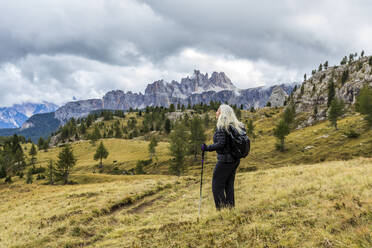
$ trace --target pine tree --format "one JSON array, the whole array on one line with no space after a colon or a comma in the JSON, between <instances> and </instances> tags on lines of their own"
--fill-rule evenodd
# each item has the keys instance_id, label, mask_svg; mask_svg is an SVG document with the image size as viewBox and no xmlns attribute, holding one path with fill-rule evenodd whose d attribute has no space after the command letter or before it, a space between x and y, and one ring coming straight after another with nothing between
<instances>
[{"instance_id":1,"label":"pine tree","mask_svg":"<svg viewBox=\"0 0 372 248\"><path fill-rule=\"evenodd\" d=\"M342 100L338 98L334 98L331 103L331 105L329 111L329 120L331 123L335 128L337 131L337 121L340 116L344 113L344 109L345 105L343 101Z\"/></svg>"},{"instance_id":2,"label":"pine tree","mask_svg":"<svg viewBox=\"0 0 372 248\"><path fill-rule=\"evenodd\" d=\"M31 164L33 167L34 168L35 168L36 158L37 152L36 148L34 144L32 144L29 154L31 157Z\"/></svg>"},{"instance_id":3,"label":"pine tree","mask_svg":"<svg viewBox=\"0 0 372 248\"><path fill-rule=\"evenodd\" d=\"M180 176L182 172L184 172L186 168L185 167L185 163L184 159L186 155L187 147L187 143L188 137L187 132L185 126L181 123L177 123L173 131L170 136L170 154L173 158L173 160L169 168L170 172L176 175Z\"/></svg>"},{"instance_id":4,"label":"pine tree","mask_svg":"<svg viewBox=\"0 0 372 248\"><path fill-rule=\"evenodd\" d=\"M206 139L204 126L202 124L202 120L197 116L198 117L194 117L191 121L190 129L191 133L189 137L190 145L189 150L190 154L192 154L194 155L194 159L196 159L197 154L200 153L200 145L204 143Z\"/></svg>"},{"instance_id":5,"label":"pine tree","mask_svg":"<svg viewBox=\"0 0 372 248\"><path fill-rule=\"evenodd\" d=\"M290 105L286 107L283 114L283 118L286 123L290 126L293 122L295 118L295 108L294 104L290 104Z\"/></svg>"},{"instance_id":6,"label":"pine tree","mask_svg":"<svg viewBox=\"0 0 372 248\"><path fill-rule=\"evenodd\" d=\"M148 147L150 156L150 160L152 160L156 153L156 150L155 149L158 144L158 142L155 136L152 136L150 140L149 146Z\"/></svg>"},{"instance_id":7,"label":"pine tree","mask_svg":"<svg viewBox=\"0 0 372 248\"><path fill-rule=\"evenodd\" d=\"M94 155L94 160L100 160L100 168L103 168L102 159L106 159L107 158L109 154L102 141L101 140L100 144L97 149L95 154Z\"/></svg>"},{"instance_id":8,"label":"pine tree","mask_svg":"<svg viewBox=\"0 0 372 248\"><path fill-rule=\"evenodd\" d=\"M347 57L346 56L344 57L343 58L340 63L341 65L345 65L347 62Z\"/></svg>"},{"instance_id":9,"label":"pine tree","mask_svg":"<svg viewBox=\"0 0 372 248\"><path fill-rule=\"evenodd\" d=\"M323 67L322 63L321 65L320 63L318 70L318 71L322 71Z\"/></svg>"},{"instance_id":10,"label":"pine tree","mask_svg":"<svg viewBox=\"0 0 372 248\"><path fill-rule=\"evenodd\" d=\"M53 164L53 162L54 161L50 160L48 165L47 172L47 176L48 184L49 184L53 185L55 181L55 168Z\"/></svg>"},{"instance_id":11,"label":"pine tree","mask_svg":"<svg viewBox=\"0 0 372 248\"><path fill-rule=\"evenodd\" d=\"M38 141L38 148L39 150L43 149L45 141L44 140L41 136Z\"/></svg>"},{"instance_id":12,"label":"pine tree","mask_svg":"<svg viewBox=\"0 0 372 248\"><path fill-rule=\"evenodd\" d=\"M327 106L330 107L331 103L334 98L335 94L335 87L333 79L331 78L329 83L328 86L328 95Z\"/></svg>"},{"instance_id":13,"label":"pine tree","mask_svg":"<svg viewBox=\"0 0 372 248\"><path fill-rule=\"evenodd\" d=\"M84 135L86 132L86 127L84 123L81 123L80 128L80 133Z\"/></svg>"},{"instance_id":14,"label":"pine tree","mask_svg":"<svg viewBox=\"0 0 372 248\"><path fill-rule=\"evenodd\" d=\"M26 183L28 184L32 184L33 180L32 169L29 169L26 176Z\"/></svg>"},{"instance_id":15,"label":"pine tree","mask_svg":"<svg viewBox=\"0 0 372 248\"><path fill-rule=\"evenodd\" d=\"M327 60L324 64L324 69L327 70L328 68L328 62Z\"/></svg>"},{"instance_id":16,"label":"pine tree","mask_svg":"<svg viewBox=\"0 0 372 248\"><path fill-rule=\"evenodd\" d=\"M93 144L95 144L96 141L101 138L101 134L99 129L98 126L95 126L93 133L90 135L90 138Z\"/></svg>"},{"instance_id":17,"label":"pine tree","mask_svg":"<svg viewBox=\"0 0 372 248\"><path fill-rule=\"evenodd\" d=\"M170 104L169 108L169 112L175 112L175 108L174 104Z\"/></svg>"},{"instance_id":18,"label":"pine tree","mask_svg":"<svg viewBox=\"0 0 372 248\"><path fill-rule=\"evenodd\" d=\"M171 122L168 118L167 120L166 118L164 128L166 133L169 134L171 131Z\"/></svg>"},{"instance_id":19,"label":"pine tree","mask_svg":"<svg viewBox=\"0 0 372 248\"><path fill-rule=\"evenodd\" d=\"M369 86L364 86L360 91L357 97L356 107L356 111L360 112L361 114L365 115L365 119L370 127L372 127L372 88Z\"/></svg>"},{"instance_id":20,"label":"pine tree","mask_svg":"<svg viewBox=\"0 0 372 248\"><path fill-rule=\"evenodd\" d=\"M115 128L115 138L122 138L123 136L123 134L119 125L116 125Z\"/></svg>"},{"instance_id":21,"label":"pine tree","mask_svg":"<svg viewBox=\"0 0 372 248\"><path fill-rule=\"evenodd\" d=\"M61 180L63 184L67 184L68 182L68 178L72 168L75 166L77 160L76 159L73 153L73 151L70 145L66 145L59 154L57 164L55 169L56 171L55 176L56 174L56 179L57 181Z\"/></svg>"},{"instance_id":22,"label":"pine tree","mask_svg":"<svg viewBox=\"0 0 372 248\"><path fill-rule=\"evenodd\" d=\"M345 70L345 72L344 70L341 78L341 82L343 86L344 84L348 79L349 75L349 71L347 70Z\"/></svg>"},{"instance_id":23,"label":"pine tree","mask_svg":"<svg viewBox=\"0 0 372 248\"><path fill-rule=\"evenodd\" d=\"M274 130L274 135L279 141L280 142L277 147L279 148L279 150L283 152L285 150L284 147L285 137L290 133L290 129L288 123L286 123L284 119L281 119L277 125Z\"/></svg>"}]
</instances>

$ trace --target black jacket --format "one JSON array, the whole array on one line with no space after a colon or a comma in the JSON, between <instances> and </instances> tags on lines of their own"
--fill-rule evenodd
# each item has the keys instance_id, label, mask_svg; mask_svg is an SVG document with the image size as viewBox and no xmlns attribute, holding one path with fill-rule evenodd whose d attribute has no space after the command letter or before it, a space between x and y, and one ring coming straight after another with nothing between
<instances>
[{"instance_id":1,"label":"black jacket","mask_svg":"<svg viewBox=\"0 0 372 248\"><path fill-rule=\"evenodd\" d=\"M217 157L218 161L223 162L233 162L237 161L231 154L231 140L228 134L225 130L217 129L214 134L213 139L213 144L206 147L205 151L216 151L217 153Z\"/></svg>"}]
</instances>

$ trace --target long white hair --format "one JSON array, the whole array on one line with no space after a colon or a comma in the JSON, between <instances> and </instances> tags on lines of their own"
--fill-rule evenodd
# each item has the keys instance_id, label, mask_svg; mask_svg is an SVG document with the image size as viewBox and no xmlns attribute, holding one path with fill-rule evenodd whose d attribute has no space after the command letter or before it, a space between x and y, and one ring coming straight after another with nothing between
<instances>
[{"instance_id":1,"label":"long white hair","mask_svg":"<svg viewBox=\"0 0 372 248\"><path fill-rule=\"evenodd\" d=\"M231 125L241 133L243 131L242 129L244 128L244 124L239 121L236 116L233 109L228 105L227 104L223 104L219 106L220 114L217 121L217 129L226 130L228 133L229 131L229 126Z\"/></svg>"}]
</instances>

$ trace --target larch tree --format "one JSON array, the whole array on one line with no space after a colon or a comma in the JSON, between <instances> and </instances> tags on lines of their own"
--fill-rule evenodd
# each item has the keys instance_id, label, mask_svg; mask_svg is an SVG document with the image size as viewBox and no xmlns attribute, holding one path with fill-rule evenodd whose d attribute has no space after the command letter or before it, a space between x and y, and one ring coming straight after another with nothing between
<instances>
[{"instance_id":1,"label":"larch tree","mask_svg":"<svg viewBox=\"0 0 372 248\"><path fill-rule=\"evenodd\" d=\"M103 165L102 160L107 158L109 154L102 141L101 140L100 144L97 149L95 154L94 155L94 160L100 160L100 168L103 168Z\"/></svg>"}]
</instances>

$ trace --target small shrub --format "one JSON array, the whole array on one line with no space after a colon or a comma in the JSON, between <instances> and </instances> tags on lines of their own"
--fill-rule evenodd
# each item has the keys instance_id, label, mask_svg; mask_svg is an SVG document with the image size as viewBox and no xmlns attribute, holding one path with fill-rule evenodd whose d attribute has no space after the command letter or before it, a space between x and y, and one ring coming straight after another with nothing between
<instances>
[{"instance_id":1,"label":"small shrub","mask_svg":"<svg viewBox=\"0 0 372 248\"><path fill-rule=\"evenodd\" d=\"M38 174L36 178L36 180L40 180L45 179L45 176L42 174Z\"/></svg>"},{"instance_id":2,"label":"small shrub","mask_svg":"<svg viewBox=\"0 0 372 248\"><path fill-rule=\"evenodd\" d=\"M12 183L12 181L11 176L7 176L5 180L5 183Z\"/></svg>"},{"instance_id":3,"label":"small shrub","mask_svg":"<svg viewBox=\"0 0 372 248\"><path fill-rule=\"evenodd\" d=\"M345 132L343 133L349 138L357 138L361 135L353 129L350 129Z\"/></svg>"},{"instance_id":4,"label":"small shrub","mask_svg":"<svg viewBox=\"0 0 372 248\"><path fill-rule=\"evenodd\" d=\"M31 168L31 173L34 174L38 174L43 173L47 170L43 167L36 167L38 168L34 167L36 168Z\"/></svg>"}]
</instances>

